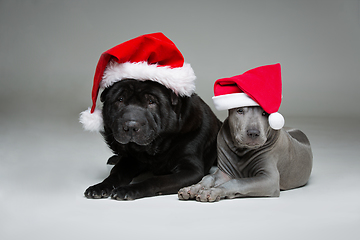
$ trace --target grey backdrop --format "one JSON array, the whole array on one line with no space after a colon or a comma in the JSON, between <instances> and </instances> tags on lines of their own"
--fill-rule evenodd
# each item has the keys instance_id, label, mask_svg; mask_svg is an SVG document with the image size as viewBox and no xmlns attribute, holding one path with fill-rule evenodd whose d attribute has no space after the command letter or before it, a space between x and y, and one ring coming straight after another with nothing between
<instances>
[{"instance_id":1,"label":"grey backdrop","mask_svg":"<svg viewBox=\"0 0 360 240\"><path fill-rule=\"evenodd\" d=\"M216 79L240 74L249 69L262 65L280 62L282 66L283 82L283 101L280 111L284 116L359 116L360 88L360 7L359 0L312 0L298 1L294 0L196 1L135 1L48 1L36 0L30 1L9 0L0 2L0 90L1 110L5 111L8 107L24 110L44 108L54 109L53 114L59 113L76 115L91 104L90 95L95 67L101 53L119 43L146 33L161 31L175 43L193 68L197 77L197 92L212 107L213 84ZM227 113L216 112L221 118Z\"/></svg>"}]
</instances>

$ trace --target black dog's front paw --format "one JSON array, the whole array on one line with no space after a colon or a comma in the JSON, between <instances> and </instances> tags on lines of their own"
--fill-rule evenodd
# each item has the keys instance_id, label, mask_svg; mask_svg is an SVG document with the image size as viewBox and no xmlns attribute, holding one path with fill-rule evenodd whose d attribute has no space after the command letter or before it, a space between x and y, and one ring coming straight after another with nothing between
<instances>
[{"instance_id":1,"label":"black dog's front paw","mask_svg":"<svg viewBox=\"0 0 360 240\"><path fill-rule=\"evenodd\" d=\"M110 196L111 192L113 189L113 187L107 184L101 183L91 186L87 189L86 188L85 194L84 192L85 197L92 199L108 198Z\"/></svg>"},{"instance_id":2,"label":"black dog's front paw","mask_svg":"<svg viewBox=\"0 0 360 240\"><path fill-rule=\"evenodd\" d=\"M127 187L119 187L115 189L113 189L111 194L111 198L117 200L134 200L139 198L144 197L142 193L134 187L130 186L125 186Z\"/></svg>"}]
</instances>

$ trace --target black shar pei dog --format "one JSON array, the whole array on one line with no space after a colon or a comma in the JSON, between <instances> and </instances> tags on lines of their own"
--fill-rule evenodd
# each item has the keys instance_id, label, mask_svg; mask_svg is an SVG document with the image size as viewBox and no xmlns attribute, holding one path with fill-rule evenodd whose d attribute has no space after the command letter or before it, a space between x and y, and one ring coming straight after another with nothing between
<instances>
[{"instance_id":1,"label":"black shar pei dog","mask_svg":"<svg viewBox=\"0 0 360 240\"><path fill-rule=\"evenodd\" d=\"M105 140L115 155L110 158L108 163L115 164L107 178L100 183L88 188L85 192L86 198L105 198L110 197L117 200L131 200L164 194L175 194L180 188L199 182L215 163L217 156L216 139L221 123L206 103L195 93L190 96L178 96L173 91L154 81L139 81L132 79L125 79L105 89L101 95L104 130L102 134ZM133 183L134 178L146 172L152 173L152 177L137 183Z\"/></svg>"}]
</instances>

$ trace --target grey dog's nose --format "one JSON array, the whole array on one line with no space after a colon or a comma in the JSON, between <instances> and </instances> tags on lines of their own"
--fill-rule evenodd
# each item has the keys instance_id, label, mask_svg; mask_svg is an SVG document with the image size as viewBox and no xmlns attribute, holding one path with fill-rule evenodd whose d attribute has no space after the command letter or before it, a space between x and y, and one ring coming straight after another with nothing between
<instances>
[{"instance_id":1,"label":"grey dog's nose","mask_svg":"<svg viewBox=\"0 0 360 240\"><path fill-rule=\"evenodd\" d=\"M260 136L260 131L256 129L249 129L248 131L247 129L247 134L250 138L254 139Z\"/></svg>"},{"instance_id":2,"label":"grey dog's nose","mask_svg":"<svg viewBox=\"0 0 360 240\"><path fill-rule=\"evenodd\" d=\"M123 126L123 130L127 132L129 131L138 132L140 129L140 123L136 121L129 121L125 122Z\"/></svg>"}]
</instances>

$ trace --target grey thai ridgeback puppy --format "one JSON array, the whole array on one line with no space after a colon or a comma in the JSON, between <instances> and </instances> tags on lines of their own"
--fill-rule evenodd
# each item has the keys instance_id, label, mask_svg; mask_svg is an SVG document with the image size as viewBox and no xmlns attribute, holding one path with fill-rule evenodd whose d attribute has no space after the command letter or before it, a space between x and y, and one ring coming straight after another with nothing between
<instances>
[{"instance_id":1,"label":"grey thai ridgeback puppy","mask_svg":"<svg viewBox=\"0 0 360 240\"><path fill-rule=\"evenodd\" d=\"M178 197L182 200L195 199L202 202L213 202L225 198L248 197L278 197L281 190L286 190L304 186L308 181L312 168L312 153L309 140L304 133L297 129L283 128L284 118L277 112L281 102L281 76L280 63L256 68L235 77L216 80L215 86L215 97L213 98L216 108L220 110L228 109L229 114L218 134L217 144L218 160L218 169L212 174L205 176L199 183L179 190Z\"/></svg>"}]
</instances>

